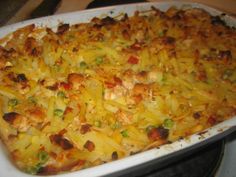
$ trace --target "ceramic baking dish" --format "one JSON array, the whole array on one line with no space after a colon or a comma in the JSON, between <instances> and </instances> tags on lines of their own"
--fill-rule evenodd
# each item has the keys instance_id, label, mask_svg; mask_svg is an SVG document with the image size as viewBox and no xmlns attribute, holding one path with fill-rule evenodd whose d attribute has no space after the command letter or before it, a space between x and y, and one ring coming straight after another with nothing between
<instances>
[{"instance_id":1,"label":"ceramic baking dish","mask_svg":"<svg viewBox=\"0 0 236 177\"><path fill-rule=\"evenodd\" d=\"M131 168L133 169L149 163L153 161L161 163L182 154L190 151L203 145L214 141L223 137L236 130L236 117L232 117L232 118L214 126L202 132L172 143L140 153L122 159L86 169L74 172L64 174L54 175L61 177L78 177L117 175L121 175ZM141 11L148 10L152 6L162 10L167 10L170 6L175 6L179 8L183 8L196 7L204 9L212 15L219 15L223 13L206 5L195 3L175 2L144 3L114 6L107 7L89 10L87 10L46 17L30 20L7 26L0 28L0 38L11 32L16 30L19 28L33 23L37 26L47 26L52 28L57 26L60 22L72 24L90 21L93 17L116 16L122 13L126 13L131 16L136 10ZM12 176L17 177L28 177L32 176L18 170L9 159L3 145L0 146L0 177ZM222 18L229 24L227 25L236 26L236 19L226 15Z\"/></svg>"}]
</instances>

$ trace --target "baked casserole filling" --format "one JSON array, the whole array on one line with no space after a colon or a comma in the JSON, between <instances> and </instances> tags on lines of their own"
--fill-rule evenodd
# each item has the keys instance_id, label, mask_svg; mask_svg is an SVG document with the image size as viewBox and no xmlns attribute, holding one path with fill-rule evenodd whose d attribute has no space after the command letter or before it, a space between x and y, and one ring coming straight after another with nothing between
<instances>
[{"instance_id":1,"label":"baked casserole filling","mask_svg":"<svg viewBox=\"0 0 236 177\"><path fill-rule=\"evenodd\" d=\"M116 17L94 18L88 23L82 23L73 25L61 24L55 29L44 27L37 27L33 24L17 30L0 40L0 136L6 146L13 161L18 168L28 173L45 175L78 170L123 158L188 136L202 131L218 123L231 118L236 115L236 31L234 27L230 27L218 16L212 16L204 10L194 8L183 10L172 7L165 12L159 10L154 7L148 11L136 13L129 17L125 14Z\"/></svg>"}]
</instances>

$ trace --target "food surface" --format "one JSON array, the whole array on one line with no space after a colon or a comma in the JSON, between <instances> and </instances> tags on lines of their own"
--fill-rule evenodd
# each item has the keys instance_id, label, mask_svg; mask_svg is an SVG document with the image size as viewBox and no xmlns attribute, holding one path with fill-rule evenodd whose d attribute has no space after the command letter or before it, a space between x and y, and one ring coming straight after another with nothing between
<instances>
[{"instance_id":1,"label":"food surface","mask_svg":"<svg viewBox=\"0 0 236 177\"><path fill-rule=\"evenodd\" d=\"M88 23L71 25L67 24L60 24L56 30L30 25L20 29L0 40L0 136L7 148L12 159L16 166L27 173L36 174L55 174L67 171L74 171L112 161L168 143L172 142L203 130L236 115L236 32L235 28L227 26L219 16L211 16L206 11L194 8L185 10L178 10L173 7L164 12L154 8L144 12L136 12L133 16L121 15L117 17L94 18Z\"/></svg>"}]
</instances>

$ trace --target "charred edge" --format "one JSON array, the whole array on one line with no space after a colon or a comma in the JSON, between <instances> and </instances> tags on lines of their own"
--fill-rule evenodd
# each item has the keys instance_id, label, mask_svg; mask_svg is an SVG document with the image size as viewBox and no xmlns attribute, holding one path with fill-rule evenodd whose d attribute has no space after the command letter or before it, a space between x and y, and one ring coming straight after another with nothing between
<instances>
[{"instance_id":1,"label":"charred edge","mask_svg":"<svg viewBox=\"0 0 236 177\"><path fill-rule=\"evenodd\" d=\"M16 78L16 81L19 82L27 82L28 81L25 75L26 74L21 73L23 74L18 74Z\"/></svg>"},{"instance_id":2,"label":"charred edge","mask_svg":"<svg viewBox=\"0 0 236 177\"><path fill-rule=\"evenodd\" d=\"M91 131L90 127L91 129L91 125L89 124L84 124L86 125L82 125L80 131L81 134L85 134L90 131Z\"/></svg>"},{"instance_id":3,"label":"charred edge","mask_svg":"<svg viewBox=\"0 0 236 177\"><path fill-rule=\"evenodd\" d=\"M19 114L15 112L9 112L11 113L6 113L3 115L3 119L7 122L13 124L14 120L16 119Z\"/></svg>"},{"instance_id":4,"label":"charred edge","mask_svg":"<svg viewBox=\"0 0 236 177\"><path fill-rule=\"evenodd\" d=\"M56 135L52 135L49 137L51 142L60 146L62 149L67 150L71 149L73 148L73 144L68 140L64 138L63 138L61 134L54 134Z\"/></svg>"},{"instance_id":5,"label":"charred edge","mask_svg":"<svg viewBox=\"0 0 236 177\"><path fill-rule=\"evenodd\" d=\"M220 16L211 16L211 24L214 25L220 25L227 26L224 20L221 19Z\"/></svg>"},{"instance_id":6,"label":"charred edge","mask_svg":"<svg viewBox=\"0 0 236 177\"><path fill-rule=\"evenodd\" d=\"M69 30L70 25L68 24L61 24L63 25L58 26L57 33L59 35L63 35L65 32Z\"/></svg>"}]
</instances>

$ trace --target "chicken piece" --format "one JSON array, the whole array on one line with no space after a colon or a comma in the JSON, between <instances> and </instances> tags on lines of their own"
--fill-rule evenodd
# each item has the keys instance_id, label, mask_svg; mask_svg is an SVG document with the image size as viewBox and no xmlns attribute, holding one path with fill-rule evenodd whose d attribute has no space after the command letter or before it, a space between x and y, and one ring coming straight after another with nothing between
<instances>
[{"instance_id":1,"label":"chicken piece","mask_svg":"<svg viewBox=\"0 0 236 177\"><path fill-rule=\"evenodd\" d=\"M132 114L129 113L123 110L118 110L115 115L116 115L118 121L122 123L123 125L127 125L132 123L132 118L133 118Z\"/></svg>"},{"instance_id":2,"label":"chicken piece","mask_svg":"<svg viewBox=\"0 0 236 177\"><path fill-rule=\"evenodd\" d=\"M85 148L90 152L94 151L95 149L95 144L91 141L89 140L88 139L84 145L84 149Z\"/></svg>"},{"instance_id":3,"label":"chicken piece","mask_svg":"<svg viewBox=\"0 0 236 177\"><path fill-rule=\"evenodd\" d=\"M125 88L130 90L131 89L134 87L134 82L135 84L134 79L134 75L135 75L133 71L134 70L129 69L125 71L122 75L122 83Z\"/></svg>"},{"instance_id":4,"label":"chicken piece","mask_svg":"<svg viewBox=\"0 0 236 177\"><path fill-rule=\"evenodd\" d=\"M146 84L138 83L134 85L133 92L134 95L144 95L144 96L148 95L148 93L150 89L150 85Z\"/></svg>"},{"instance_id":5,"label":"chicken piece","mask_svg":"<svg viewBox=\"0 0 236 177\"><path fill-rule=\"evenodd\" d=\"M126 88L125 88L121 86L115 86L114 88L110 89L105 89L104 95L104 99L107 100L114 100L123 96L127 93L127 92Z\"/></svg>"},{"instance_id":6,"label":"chicken piece","mask_svg":"<svg viewBox=\"0 0 236 177\"><path fill-rule=\"evenodd\" d=\"M62 149L67 150L72 149L74 147L72 143L67 139L65 138L60 134L53 134L55 135L50 135L49 140L50 138L51 143L52 143L61 147Z\"/></svg>"},{"instance_id":7,"label":"chicken piece","mask_svg":"<svg viewBox=\"0 0 236 177\"><path fill-rule=\"evenodd\" d=\"M20 132L24 132L28 130L30 126L30 125L27 118L24 116L18 113L14 112L8 112L10 113L6 113L3 115L3 119Z\"/></svg>"},{"instance_id":8,"label":"chicken piece","mask_svg":"<svg viewBox=\"0 0 236 177\"><path fill-rule=\"evenodd\" d=\"M45 113L41 107L34 107L34 108L27 110L28 115L30 123L35 126L39 124L44 122L45 121L45 117L46 117Z\"/></svg>"},{"instance_id":9,"label":"chicken piece","mask_svg":"<svg viewBox=\"0 0 236 177\"><path fill-rule=\"evenodd\" d=\"M139 73L135 75L135 80L139 83L146 83L148 78L148 76L147 78L148 74L146 71L143 71L139 72Z\"/></svg>"},{"instance_id":10,"label":"chicken piece","mask_svg":"<svg viewBox=\"0 0 236 177\"><path fill-rule=\"evenodd\" d=\"M67 79L69 84L71 84L74 89L78 89L85 79L85 77L81 74L76 73L72 73L70 74L69 74Z\"/></svg>"},{"instance_id":11,"label":"chicken piece","mask_svg":"<svg viewBox=\"0 0 236 177\"><path fill-rule=\"evenodd\" d=\"M42 46L39 45L35 38L31 37L28 37L25 42L25 51L30 55L34 57L37 57L41 55L43 50Z\"/></svg>"}]
</instances>

